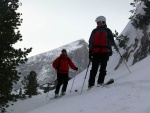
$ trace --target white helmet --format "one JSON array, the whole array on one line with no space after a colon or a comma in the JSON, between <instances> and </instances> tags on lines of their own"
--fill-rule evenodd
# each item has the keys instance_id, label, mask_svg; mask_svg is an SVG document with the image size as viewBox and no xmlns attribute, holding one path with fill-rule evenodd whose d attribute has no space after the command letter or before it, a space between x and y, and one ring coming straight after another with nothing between
<instances>
[{"instance_id":1,"label":"white helmet","mask_svg":"<svg viewBox=\"0 0 150 113\"><path fill-rule=\"evenodd\" d=\"M95 20L95 22L104 22L102 21L106 22L106 18L103 16L98 16Z\"/></svg>"}]
</instances>

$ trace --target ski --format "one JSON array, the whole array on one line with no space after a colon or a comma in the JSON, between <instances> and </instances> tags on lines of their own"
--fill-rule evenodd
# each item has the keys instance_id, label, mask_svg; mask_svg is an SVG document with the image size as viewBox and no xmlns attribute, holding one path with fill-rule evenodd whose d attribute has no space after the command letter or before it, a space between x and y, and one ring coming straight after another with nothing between
<instances>
[{"instance_id":1,"label":"ski","mask_svg":"<svg viewBox=\"0 0 150 113\"><path fill-rule=\"evenodd\" d=\"M94 86L90 86L92 87L88 87L87 91L91 90Z\"/></svg>"},{"instance_id":2,"label":"ski","mask_svg":"<svg viewBox=\"0 0 150 113\"><path fill-rule=\"evenodd\" d=\"M110 80L103 84L98 84L97 87L104 87L113 83L114 83L114 79L110 79Z\"/></svg>"},{"instance_id":3,"label":"ski","mask_svg":"<svg viewBox=\"0 0 150 113\"><path fill-rule=\"evenodd\" d=\"M62 96L58 96L57 98L55 97L51 97L50 100L57 99L58 99Z\"/></svg>"},{"instance_id":4,"label":"ski","mask_svg":"<svg viewBox=\"0 0 150 113\"><path fill-rule=\"evenodd\" d=\"M50 98L50 100L57 99L64 97L66 95L61 95L57 97L54 96Z\"/></svg>"},{"instance_id":5,"label":"ski","mask_svg":"<svg viewBox=\"0 0 150 113\"><path fill-rule=\"evenodd\" d=\"M98 84L97 87L102 87L102 88L112 84L114 83L114 79L112 77L111 79L106 82L107 83L101 84L103 85ZM91 90L94 86L93 86L89 88L88 87L87 91Z\"/></svg>"},{"instance_id":6,"label":"ski","mask_svg":"<svg viewBox=\"0 0 150 113\"><path fill-rule=\"evenodd\" d=\"M110 80L105 83L105 85L109 85L114 83L114 79L112 77Z\"/></svg>"}]
</instances>

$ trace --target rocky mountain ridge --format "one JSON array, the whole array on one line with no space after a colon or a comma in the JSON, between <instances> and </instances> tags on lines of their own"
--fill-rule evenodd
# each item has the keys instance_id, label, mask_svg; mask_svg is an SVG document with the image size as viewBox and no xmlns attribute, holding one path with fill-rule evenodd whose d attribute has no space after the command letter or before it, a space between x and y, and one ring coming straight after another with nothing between
<instances>
[{"instance_id":1,"label":"rocky mountain ridge","mask_svg":"<svg viewBox=\"0 0 150 113\"><path fill-rule=\"evenodd\" d=\"M89 60L88 51L88 46L87 42L86 42L82 39L75 41L68 44L55 49L47 52L43 53L30 57L26 63L22 65L19 66L18 69L22 74L21 73L21 77L23 77L27 76L30 72L31 71L35 71L37 74L37 76L39 84L45 84L45 83L54 81L56 78L56 71L52 66L52 64L55 58L56 58L61 54L61 50L64 49L68 50L67 51L68 57L72 59L72 60L79 69L78 72L74 72L76 71L70 69L70 70L69 74L71 78L72 77L83 71L83 70L87 68L88 60Z\"/></svg>"}]
</instances>

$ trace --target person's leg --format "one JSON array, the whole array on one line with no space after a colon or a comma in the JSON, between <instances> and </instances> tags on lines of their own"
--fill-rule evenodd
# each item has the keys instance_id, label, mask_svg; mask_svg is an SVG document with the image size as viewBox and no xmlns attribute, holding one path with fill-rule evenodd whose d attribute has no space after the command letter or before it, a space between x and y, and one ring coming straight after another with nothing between
<instances>
[{"instance_id":1,"label":"person's leg","mask_svg":"<svg viewBox=\"0 0 150 113\"><path fill-rule=\"evenodd\" d=\"M105 75L106 77L106 72L107 62L109 58L109 55L107 53L103 53L102 55L101 53L101 64L100 71L98 79L97 83L98 81L98 84L103 84L104 83Z\"/></svg>"},{"instance_id":2,"label":"person's leg","mask_svg":"<svg viewBox=\"0 0 150 113\"><path fill-rule=\"evenodd\" d=\"M99 69L100 59L99 54L93 54L92 67L91 72L90 70L89 83L88 87L94 86L95 82L95 77L97 73L98 67Z\"/></svg>"},{"instance_id":3,"label":"person's leg","mask_svg":"<svg viewBox=\"0 0 150 113\"><path fill-rule=\"evenodd\" d=\"M68 74L63 74L62 78L63 76L62 80L63 78L63 82L62 93L63 96L65 93L67 88L68 82Z\"/></svg>"},{"instance_id":4,"label":"person's leg","mask_svg":"<svg viewBox=\"0 0 150 113\"><path fill-rule=\"evenodd\" d=\"M60 87L62 84L62 74L57 73L57 83L56 87L55 94L59 94Z\"/></svg>"}]
</instances>

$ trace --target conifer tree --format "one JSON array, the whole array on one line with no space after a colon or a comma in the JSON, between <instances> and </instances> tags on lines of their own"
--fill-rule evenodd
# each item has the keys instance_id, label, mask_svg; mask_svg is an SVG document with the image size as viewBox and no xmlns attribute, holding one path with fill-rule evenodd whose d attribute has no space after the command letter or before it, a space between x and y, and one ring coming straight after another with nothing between
<instances>
[{"instance_id":1,"label":"conifer tree","mask_svg":"<svg viewBox=\"0 0 150 113\"><path fill-rule=\"evenodd\" d=\"M127 45L127 43L129 39L128 37L121 34L122 35L118 35L118 33L115 29L115 33L113 33L113 35L116 39L116 41L117 39L119 43L118 44L119 48L121 48L126 49ZM115 49L117 50L116 47Z\"/></svg>"},{"instance_id":2,"label":"conifer tree","mask_svg":"<svg viewBox=\"0 0 150 113\"><path fill-rule=\"evenodd\" d=\"M143 23L144 21L145 25L149 25L150 21L150 1L146 0L148 1L144 0L146 1L144 2L146 7L144 8L143 8L145 12L145 14L143 18L142 23Z\"/></svg>"},{"instance_id":3,"label":"conifer tree","mask_svg":"<svg viewBox=\"0 0 150 113\"><path fill-rule=\"evenodd\" d=\"M32 96L33 95L37 95L38 94L38 90L37 89L39 85L38 86L37 80L37 76L36 72L32 71L31 71L29 75L27 75L27 77L25 79L25 88L24 86L25 91L25 95L28 95L30 99Z\"/></svg>"},{"instance_id":4,"label":"conifer tree","mask_svg":"<svg viewBox=\"0 0 150 113\"><path fill-rule=\"evenodd\" d=\"M26 62L27 61L27 57L26 56L31 52L31 48L28 49L24 48L24 50L20 49L16 49L12 46L19 41L22 41L22 37L21 35L18 27L21 25L22 21L22 19L20 19L21 13L18 13L17 10L20 5L19 0L0 0L0 111L3 112L4 112L6 107L8 107L8 102L11 101L16 101L15 96L16 95L12 94L13 84L17 83L17 82L19 79L19 73L16 68L20 64L22 64Z\"/></svg>"},{"instance_id":5,"label":"conifer tree","mask_svg":"<svg viewBox=\"0 0 150 113\"><path fill-rule=\"evenodd\" d=\"M133 3L130 4L134 7L136 7L136 5L134 5L138 2L143 2L146 7L143 8L144 12L145 10L145 14L143 14L143 15L139 13L140 14L136 14L136 13L135 9L131 10L130 12L134 14L132 15L131 15L129 19L131 19L132 23L132 24L135 28L139 28L142 29L146 27L148 24L149 26L150 20L150 1L148 0L134 0Z\"/></svg>"}]
</instances>

